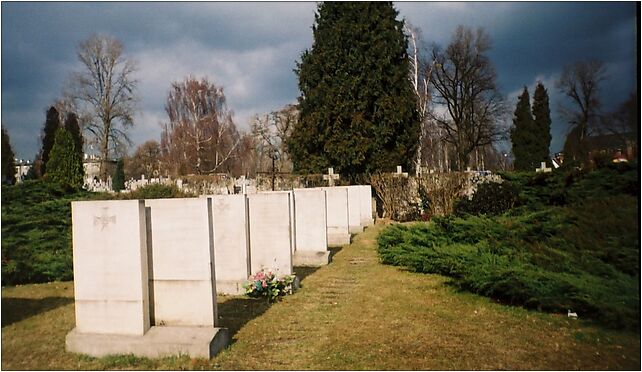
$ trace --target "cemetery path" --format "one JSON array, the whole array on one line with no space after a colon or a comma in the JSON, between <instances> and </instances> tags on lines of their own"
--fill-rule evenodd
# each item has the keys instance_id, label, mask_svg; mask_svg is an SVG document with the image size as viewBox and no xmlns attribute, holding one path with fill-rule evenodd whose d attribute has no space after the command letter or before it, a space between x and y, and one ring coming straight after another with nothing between
<instances>
[{"instance_id":1,"label":"cemetery path","mask_svg":"<svg viewBox=\"0 0 642 372\"><path fill-rule=\"evenodd\" d=\"M263 301L237 297L219 297L219 310L221 325L229 328L233 335L233 343L213 360L191 359L185 356L152 360L130 356L117 356L99 359L64 352L65 336L74 325L73 282L62 282L2 288L2 369L139 369L314 370L394 370L435 369L446 370L513 369L523 370L618 369L638 370L640 366L640 333L603 330L563 317L499 305L489 299L453 290L442 276L412 273L379 263L375 248L377 234L385 226L377 225L354 237L352 245L343 247L334 257L330 265L314 270L307 269L300 291L269 307ZM6 312L20 312L10 316Z\"/></svg>"}]
</instances>

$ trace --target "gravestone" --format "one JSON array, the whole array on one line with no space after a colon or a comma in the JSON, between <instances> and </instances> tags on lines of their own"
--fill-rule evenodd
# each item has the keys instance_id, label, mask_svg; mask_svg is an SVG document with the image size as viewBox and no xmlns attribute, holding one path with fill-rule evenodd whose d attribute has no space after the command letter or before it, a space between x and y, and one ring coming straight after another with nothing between
<instances>
[{"instance_id":1,"label":"gravestone","mask_svg":"<svg viewBox=\"0 0 642 372\"><path fill-rule=\"evenodd\" d=\"M150 328L148 284L148 269L144 202L135 200L126 201L94 201L72 202L73 257L76 328L77 333L100 334L142 335Z\"/></svg>"},{"instance_id":2,"label":"gravestone","mask_svg":"<svg viewBox=\"0 0 642 372\"><path fill-rule=\"evenodd\" d=\"M247 200L246 195L241 194L237 195L217 195L207 196L211 201L213 223L216 281L217 293L237 295L244 293L243 285L250 275L250 267L248 225Z\"/></svg>"},{"instance_id":3,"label":"gravestone","mask_svg":"<svg viewBox=\"0 0 642 372\"><path fill-rule=\"evenodd\" d=\"M406 172L402 172L402 166L398 165L396 168L396 173L393 174L393 176L398 177L403 177L407 178L408 177L408 173Z\"/></svg>"},{"instance_id":4,"label":"gravestone","mask_svg":"<svg viewBox=\"0 0 642 372\"><path fill-rule=\"evenodd\" d=\"M271 270L277 270L277 276L293 274L292 266L293 242L293 226L291 206L292 202L291 192L265 192L267 193L248 194L248 207L251 273L254 274L262 269Z\"/></svg>"},{"instance_id":5,"label":"gravestone","mask_svg":"<svg viewBox=\"0 0 642 372\"><path fill-rule=\"evenodd\" d=\"M295 235L296 250L293 256L293 265L298 266L314 266L327 265L329 262L329 255L327 237L326 193L324 189L294 189L295 223L296 237Z\"/></svg>"},{"instance_id":6,"label":"gravestone","mask_svg":"<svg viewBox=\"0 0 642 372\"><path fill-rule=\"evenodd\" d=\"M178 198L174 199L149 199L144 201L148 211L148 242L152 267L150 271L150 281L152 310L152 320L155 325L180 326L216 326L217 320L215 269L212 218L210 208L211 201L206 198Z\"/></svg>"},{"instance_id":7,"label":"gravestone","mask_svg":"<svg viewBox=\"0 0 642 372\"><path fill-rule=\"evenodd\" d=\"M363 231L363 227L361 224L361 203L360 186L338 186L337 188L342 188L347 190L348 230L349 233L352 234L359 233ZM325 187L322 189L326 190L329 189Z\"/></svg>"},{"instance_id":8,"label":"gravestone","mask_svg":"<svg viewBox=\"0 0 642 372\"><path fill-rule=\"evenodd\" d=\"M211 358L228 344L229 337L226 329L209 326L153 326L151 321L154 310L151 299L160 294L151 290L149 278L154 278L154 267L162 268L162 257L153 263L154 254L147 243L152 239L148 234L145 203L141 200L121 200L117 201L100 201L72 202L72 221L76 327L67 334L65 342L68 351L99 357L115 354L131 354L144 357L158 357L184 354L192 357ZM201 267L199 262L186 262L186 267ZM216 318L212 315L211 322L207 318L207 324L213 324ZM203 300L190 298L189 301L196 302ZM167 293L160 293L161 297L167 297Z\"/></svg>"},{"instance_id":9,"label":"gravestone","mask_svg":"<svg viewBox=\"0 0 642 372\"><path fill-rule=\"evenodd\" d=\"M325 187L319 189L326 190L326 209L327 231L327 243L329 247L339 247L345 245L350 244L350 236L348 220L348 190L343 187Z\"/></svg>"},{"instance_id":10,"label":"gravestone","mask_svg":"<svg viewBox=\"0 0 642 372\"><path fill-rule=\"evenodd\" d=\"M541 163L540 167L535 169L535 170L538 174L539 172L546 173L552 172L552 169L546 167L546 162L541 162Z\"/></svg>"},{"instance_id":11,"label":"gravestone","mask_svg":"<svg viewBox=\"0 0 642 372\"><path fill-rule=\"evenodd\" d=\"M341 177L337 174L334 174L334 172L333 168L328 168L328 173L327 175L323 175L323 180L329 181L328 182L328 186L330 187L334 186L335 182L335 180L337 180Z\"/></svg>"},{"instance_id":12,"label":"gravestone","mask_svg":"<svg viewBox=\"0 0 642 372\"><path fill-rule=\"evenodd\" d=\"M360 209L360 222L363 227L371 226L374 224L373 217L372 196L371 185L359 185Z\"/></svg>"}]
</instances>

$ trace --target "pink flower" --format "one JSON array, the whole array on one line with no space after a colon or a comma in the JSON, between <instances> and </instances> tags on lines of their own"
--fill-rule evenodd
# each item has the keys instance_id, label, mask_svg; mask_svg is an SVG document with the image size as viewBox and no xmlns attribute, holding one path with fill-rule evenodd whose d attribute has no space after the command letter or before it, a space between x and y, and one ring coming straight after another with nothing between
<instances>
[{"instance_id":1,"label":"pink flower","mask_svg":"<svg viewBox=\"0 0 642 372\"><path fill-rule=\"evenodd\" d=\"M265 288L267 287L267 284L265 280L263 280L262 283L262 287Z\"/></svg>"}]
</instances>

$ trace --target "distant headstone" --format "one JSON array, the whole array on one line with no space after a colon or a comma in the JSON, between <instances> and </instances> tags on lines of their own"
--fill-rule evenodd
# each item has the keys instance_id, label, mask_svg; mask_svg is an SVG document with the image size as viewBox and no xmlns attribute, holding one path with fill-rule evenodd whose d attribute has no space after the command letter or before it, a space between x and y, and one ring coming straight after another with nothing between
<instances>
[{"instance_id":1,"label":"distant headstone","mask_svg":"<svg viewBox=\"0 0 642 372\"><path fill-rule=\"evenodd\" d=\"M362 227L372 226L374 223L373 219L372 196L371 185L359 185L360 209L360 223Z\"/></svg>"},{"instance_id":2,"label":"distant headstone","mask_svg":"<svg viewBox=\"0 0 642 372\"><path fill-rule=\"evenodd\" d=\"M402 172L402 166L398 165L396 169L396 173L392 174L396 177L408 177L408 173L406 172Z\"/></svg>"},{"instance_id":3,"label":"distant headstone","mask_svg":"<svg viewBox=\"0 0 642 372\"><path fill-rule=\"evenodd\" d=\"M546 162L541 162L540 167L535 169L536 172L541 172L545 173L552 172L552 169L546 167Z\"/></svg>"},{"instance_id":4,"label":"distant headstone","mask_svg":"<svg viewBox=\"0 0 642 372\"><path fill-rule=\"evenodd\" d=\"M291 217L291 192L271 192L266 193L248 194L250 254L251 272L255 273L262 269L268 269L277 270L277 275L292 275L293 229Z\"/></svg>"},{"instance_id":5,"label":"distant headstone","mask_svg":"<svg viewBox=\"0 0 642 372\"><path fill-rule=\"evenodd\" d=\"M208 196L211 200L214 236L214 246L216 269L216 285L218 293L236 295L244 293L243 285L251 274L250 267L248 225L247 196L241 194L236 195L216 195Z\"/></svg>"},{"instance_id":6,"label":"distant headstone","mask_svg":"<svg viewBox=\"0 0 642 372\"><path fill-rule=\"evenodd\" d=\"M333 168L328 168L328 173L327 175L323 175L323 179L329 182L328 183L328 184L330 187L335 185L335 180L337 180L341 177L337 174L334 174L334 172Z\"/></svg>"},{"instance_id":7,"label":"distant headstone","mask_svg":"<svg viewBox=\"0 0 642 372\"><path fill-rule=\"evenodd\" d=\"M297 266L312 266L327 265L329 261L329 255L327 239L326 196L325 190L321 189L294 189L295 222L296 236L296 250L293 256L293 264Z\"/></svg>"},{"instance_id":8,"label":"distant headstone","mask_svg":"<svg viewBox=\"0 0 642 372\"><path fill-rule=\"evenodd\" d=\"M346 188L336 187L325 187L321 189L326 190L326 203L327 225L327 236L328 246L335 247L350 244L350 239L348 215L348 191Z\"/></svg>"}]
</instances>

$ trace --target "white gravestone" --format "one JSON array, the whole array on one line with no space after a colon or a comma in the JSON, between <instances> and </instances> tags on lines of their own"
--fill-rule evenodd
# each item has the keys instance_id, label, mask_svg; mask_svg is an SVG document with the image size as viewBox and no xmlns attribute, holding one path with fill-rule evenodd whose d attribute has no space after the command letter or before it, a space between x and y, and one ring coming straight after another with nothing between
<instances>
[{"instance_id":1,"label":"white gravestone","mask_svg":"<svg viewBox=\"0 0 642 372\"><path fill-rule=\"evenodd\" d=\"M359 185L360 203L360 208L361 226L365 227L368 226L372 226L374 223L372 215L373 215L372 200L372 193L370 185Z\"/></svg>"},{"instance_id":2,"label":"white gravestone","mask_svg":"<svg viewBox=\"0 0 642 372\"><path fill-rule=\"evenodd\" d=\"M182 311L184 304L176 304L171 310L180 310L180 323L185 318L191 324L193 320L192 315L203 308L202 302L217 303L212 298L212 291L194 296L169 290L159 294L162 287L156 288L156 293L150 289L155 267L165 270L164 257L157 257L157 263L152 262L154 254L147 243L155 236L150 237L148 214L143 200L72 202L72 217L76 328L67 334L65 342L66 350L98 357L116 354L130 354L151 358L175 355L188 355L192 357L211 358L228 344L229 337L227 329L204 326L150 326L154 310L151 298L173 297L174 301L189 301L197 310ZM186 268L200 268L199 257L192 254L191 240L178 243L193 259L172 262L182 270ZM203 323L210 325L214 323L216 318L215 312L207 311L207 319Z\"/></svg>"},{"instance_id":3,"label":"white gravestone","mask_svg":"<svg viewBox=\"0 0 642 372\"><path fill-rule=\"evenodd\" d=\"M344 186L348 191L348 219L349 231L351 234L355 233L359 233L363 231L363 227L361 224L361 193L360 186Z\"/></svg>"},{"instance_id":4,"label":"white gravestone","mask_svg":"<svg viewBox=\"0 0 642 372\"><path fill-rule=\"evenodd\" d=\"M208 196L211 200L212 215L213 219L216 283L218 293L237 295L244 293L243 285L247 280L250 274L248 223L247 202L246 196L242 194L236 195L218 195Z\"/></svg>"},{"instance_id":5,"label":"white gravestone","mask_svg":"<svg viewBox=\"0 0 642 372\"><path fill-rule=\"evenodd\" d=\"M332 187L335 183L335 180L337 180L341 177L337 174L334 174L334 169L332 168L328 168L328 173L327 175L323 175L323 179L326 181L328 181L328 186Z\"/></svg>"},{"instance_id":6,"label":"white gravestone","mask_svg":"<svg viewBox=\"0 0 642 372\"><path fill-rule=\"evenodd\" d=\"M144 205L142 201L129 200L127 201L94 201L72 202L72 221L74 286L76 323L76 333L104 334L142 335L150 328L148 287L148 271Z\"/></svg>"},{"instance_id":7,"label":"white gravestone","mask_svg":"<svg viewBox=\"0 0 642 372\"><path fill-rule=\"evenodd\" d=\"M319 188L326 191L327 238L329 248L330 247L336 247L350 244L350 237L348 221L348 191L346 188L338 187L329 187L327 188Z\"/></svg>"},{"instance_id":8,"label":"white gravestone","mask_svg":"<svg viewBox=\"0 0 642 372\"><path fill-rule=\"evenodd\" d=\"M148 242L150 251L150 258L153 268L150 272L150 284L153 309L152 318L155 325L178 326L205 326L214 327L217 323L217 314L213 236L210 200L206 198L181 198L177 199L157 199L145 200L145 204L148 209L148 232L151 237Z\"/></svg>"},{"instance_id":9,"label":"white gravestone","mask_svg":"<svg viewBox=\"0 0 642 372\"><path fill-rule=\"evenodd\" d=\"M294 195L296 240L296 250L293 256L293 264L296 266L314 266L327 265L329 261L329 252L327 249L327 233L326 194L325 190L319 189L294 189Z\"/></svg>"},{"instance_id":10,"label":"white gravestone","mask_svg":"<svg viewBox=\"0 0 642 372\"><path fill-rule=\"evenodd\" d=\"M293 274L292 265L292 252L293 222L291 218L291 192L272 192L268 193L247 194L248 203L251 272L254 274L262 269L271 270L277 270L277 275L289 275Z\"/></svg>"}]
</instances>

